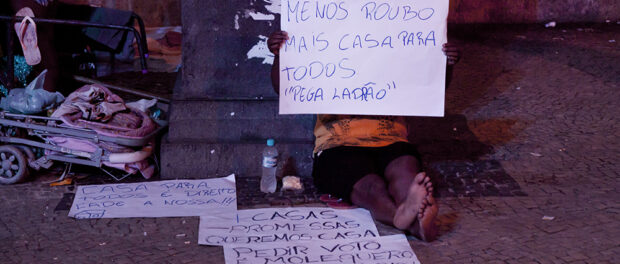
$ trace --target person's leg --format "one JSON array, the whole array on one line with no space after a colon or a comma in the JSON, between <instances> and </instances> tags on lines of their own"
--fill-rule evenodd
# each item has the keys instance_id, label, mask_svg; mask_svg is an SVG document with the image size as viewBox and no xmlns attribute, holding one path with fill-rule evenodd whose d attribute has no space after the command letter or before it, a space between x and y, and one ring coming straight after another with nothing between
<instances>
[{"instance_id":1,"label":"person's leg","mask_svg":"<svg viewBox=\"0 0 620 264\"><path fill-rule=\"evenodd\" d=\"M435 220L438 214L438 206L433 196L429 194L424 200L422 208L420 208L418 216L416 221L412 224L408 230L410 233L420 238L425 241L431 241L435 240L438 232L438 228L435 222Z\"/></svg>"},{"instance_id":2,"label":"person's leg","mask_svg":"<svg viewBox=\"0 0 620 264\"><path fill-rule=\"evenodd\" d=\"M387 181L390 194L394 197L394 201L399 205L407 198L409 191L409 187L413 184L417 174L420 172L418 159L414 156L410 155L405 155L396 158L387 164L384 174Z\"/></svg>"},{"instance_id":3,"label":"person's leg","mask_svg":"<svg viewBox=\"0 0 620 264\"><path fill-rule=\"evenodd\" d=\"M353 204L357 205L370 211L374 219L390 225L394 225L393 221L396 210L396 206L389 193L385 181L378 174L368 174L362 178L353 185L353 189L350 198Z\"/></svg>"},{"instance_id":4,"label":"person's leg","mask_svg":"<svg viewBox=\"0 0 620 264\"><path fill-rule=\"evenodd\" d=\"M416 220L425 199L429 193L426 188L425 184L429 180L424 173L419 173L403 161L409 160L414 157L408 156L401 156L389 164L386 170L385 177L388 183L390 193L395 199L397 207L394 217L394 226L402 230L407 230Z\"/></svg>"},{"instance_id":5,"label":"person's leg","mask_svg":"<svg viewBox=\"0 0 620 264\"><path fill-rule=\"evenodd\" d=\"M431 241L435 239L436 231L434 220L437 214L437 206L432 196L432 185L429 178L423 173L416 173L417 158L413 156L402 156L389 163L386 170L387 185L383 178L376 174L368 174L355 183L350 197L353 204L357 205L370 211L374 219L407 231L426 241ZM395 202L396 198L400 202Z\"/></svg>"},{"instance_id":6,"label":"person's leg","mask_svg":"<svg viewBox=\"0 0 620 264\"><path fill-rule=\"evenodd\" d=\"M438 210L437 204L432 196L433 190L432 184L429 177L424 173L420 171L420 164L415 150L412 145L404 144L396 144L387 148L390 154L383 155L389 160L391 155L398 156L389 162L385 169L385 177L388 183L389 194L393 197L397 208L394 219L394 225L398 228L409 231L414 235L421 238L426 241L434 240L437 232L437 229L434 223Z\"/></svg>"},{"instance_id":7,"label":"person's leg","mask_svg":"<svg viewBox=\"0 0 620 264\"><path fill-rule=\"evenodd\" d=\"M398 207L393 197L397 196L401 204L405 204L399 219L406 224L399 224L403 230L408 230L418 237L427 238L420 235L421 225L414 221L418 216L428 218L431 214L426 214L418 208L427 209L430 200L426 197L431 183L424 174L414 175L412 180L409 176L412 170L409 166L411 160L407 158L393 158L403 156L398 153L411 153L416 151L406 150L408 146L406 144L404 150L388 149L383 156L374 148L352 147L339 147L327 150L315 156L313 168L313 176L315 184L320 192L334 194L339 197L349 200L356 205L369 210L375 219L384 223L396 226L394 222ZM393 191L389 190L386 180L377 173L378 168L386 168L393 185L399 183L403 185L404 189L392 186ZM413 230L415 223L419 227ZM412 217L412 219L402 219Z\"/></svg>"},{"instance_id":8,"label":"person's leg","mask_svg":"<svg viewBox=\"0 0 620 264\"><path fill-rule=\"evenodd\" d=\"M320 192L334 195L370 211L374 218L389 225L393 225L393 219L396 208L395 204L388 192L387 186L384 179L377 174L377 169L375 165L375 161L372 157L370 148L360 147L336 147L336 148L325 150L320 154L315 156L313 170L313 176L315 185Z\"/></svg>"},{"instance_id":9,"label":"person's leg","mask_svg":"<svg viewBox=\"0 0 620 264\"><path fill-rule=\"evenodd\" d=\"M376 174L376 169L373 161L368 153L368 149L361 147L350 147L342 146L325 150L315 156L314 159L312 174L315 186L319 192L337 197L346 202L352 202L350 198L355 184L366 175L371 174Z\"/></svg>"}]
</instances>

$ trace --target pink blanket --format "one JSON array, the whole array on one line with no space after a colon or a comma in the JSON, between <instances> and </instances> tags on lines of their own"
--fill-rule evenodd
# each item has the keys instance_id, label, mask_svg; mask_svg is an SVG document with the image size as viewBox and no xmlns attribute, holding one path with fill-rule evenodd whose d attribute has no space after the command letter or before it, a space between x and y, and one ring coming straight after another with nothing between
<instances>
[{"instance_id":1,"label":"pink blanket","mask_svg":"<svg viewBox=\"0 0 620 264\"><path fill-rule=\"evenodd\" d=\"M158 127L145 112L126 106L123 100L117 95L112 93L105 87L98 85L85 85L69 95L52 116L61 119L67 127L92 129L101 135L123 138L141 138L152 132ZM94 151L98 146L112 153L120 153L133 152L137 150L129 147L107 142L101 142L95 143L88 140L65 137L50 137L50 139L60 146L90 152ZM150 178L154 172L154 167L146 160L130 163L116 163L104 162L105 165L123 170L133 174L140 171L145 178Z\"/></svg>"}]
</instances>

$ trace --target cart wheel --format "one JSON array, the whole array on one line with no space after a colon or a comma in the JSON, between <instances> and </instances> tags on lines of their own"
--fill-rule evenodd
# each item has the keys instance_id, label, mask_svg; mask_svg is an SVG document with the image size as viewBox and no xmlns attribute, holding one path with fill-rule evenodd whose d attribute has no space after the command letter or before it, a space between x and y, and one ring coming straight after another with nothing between
<instances>
[{"instance_id":1,"label":"cart wheel","mask_svg":"<svg viewBox=\"0 0 620 264\"><path fill-rule=\"evenodd\" d=\"M0 146L0 184L11 184L16 183L23 180L27 177L28 173L28 169L27 160L25 156L22 151L17 148L13 146Z\"/></svg>"},{"instance_id":2,"label":"cart wheel","mask_svg":"<svg viewBox=\"0 0 620 264\"><path fill-rule=\"evenodd\" d=\"M19 145L14 145L24 152L25 156L26 157L28 162L31 162L35 160L36 158L35 154L29 146Z\"/></svg>"}]
</instances>

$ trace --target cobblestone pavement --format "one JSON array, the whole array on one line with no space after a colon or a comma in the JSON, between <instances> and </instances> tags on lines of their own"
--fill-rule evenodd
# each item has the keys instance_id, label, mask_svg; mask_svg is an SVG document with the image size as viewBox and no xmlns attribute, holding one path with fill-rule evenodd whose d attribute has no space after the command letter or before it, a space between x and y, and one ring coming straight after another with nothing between
<instances>
[{"instance_id":1,"label":"cobblestone pavement","mask_svg":"<svg viewBox=\"0 0 620 264\"><path fill-rule=\"evenodd\" d=\"M620 106L620 65L620 25L612 23L603 25L569 26L546 29L541 26L497 28L473 27L452 30L452 41L463 43L464 57L455 70L455 77L447 95L446 118L411 118L412 141L418 144L427 168L437 186L441 227L439 239L431 243L412 240L411 244L422 263L620 263L620 198L619 192ZM223 263L222 248L197 246L198 217L175 218L75 220L67 217L67 206L75 186L51 187L44 183L58 173L53 171L22 184L0 187L0 263ZM317 203L316 196L311 190L302 194L264 196L258 193L255 178L239 180L240 208ZM379 224L381 234L391 234L396 230ZM103 181L104 176L94 176L80 183Z\"/></svg>"}]
</instances>

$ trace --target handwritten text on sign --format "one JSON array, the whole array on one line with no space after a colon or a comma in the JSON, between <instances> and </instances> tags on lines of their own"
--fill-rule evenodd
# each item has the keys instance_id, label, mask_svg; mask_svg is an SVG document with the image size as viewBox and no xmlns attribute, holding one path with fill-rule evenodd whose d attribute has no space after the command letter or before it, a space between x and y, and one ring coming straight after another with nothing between
<instances>
[{"instance_id":1,"label":"handwritten text on sign","mask_svg":"<svg viewBox=\"0 0 620 264\"><path fill-rule=\"evenodd\" d=\"M201 216L199 232L199 244L214 245L233 244L231 243L246 244L277 242L306 241L327 241L357 238L377 237L378 233L375 225L369 212L364 209L337 210L328 208L297 207L299 208L272 208L241 210L233 214L212 214Z\"/></svg>"},{"instance_id":2,"label":"handwritten text on sign","mask_svg":"<svg viewBox=\"0 0 620 264\"><path fill-rule=\"evenodd\" d=\"M431 116L443 116L446 58L442 51L442 44L446 42L446 21L448 13L448 0L391 0L379 1L357 0L351 1L305 0L281 0L281 29L288 32L289 38L280 50L280 114L306 114L310 113L329 114L406 115Z\"/></svg>"},{"instance_id":3,"label":"handwritten text on sign","mask_svg":"<svg viewBox=\"0 0 620 264\"><path fill-rule=\"evenodd\" d=\"M237 244L224 246L225 259L227 264L248 264L263 263L286 264L319 263L345 263L368 264L409 264L420 263L410 246L404 235L394 235L363 239L324 241L298 242L285 242L242 245Z\"/></svg>"},{"instance_id":4,"label":"handwritten text on sign","mask_svg":"<svg viewBox=\"0 0 620 264\"><path fill-rule=\"evenodd\" d=\"M114 184L78 186L76 194L68 216L79 219L139 217L166 217L197 216L214 211L230 213L236 211L236 192L235 179L234 174L227 177L197 180L176 180L136 183L124 184Z\"/></svg>"}]
</instances>

